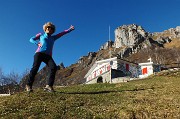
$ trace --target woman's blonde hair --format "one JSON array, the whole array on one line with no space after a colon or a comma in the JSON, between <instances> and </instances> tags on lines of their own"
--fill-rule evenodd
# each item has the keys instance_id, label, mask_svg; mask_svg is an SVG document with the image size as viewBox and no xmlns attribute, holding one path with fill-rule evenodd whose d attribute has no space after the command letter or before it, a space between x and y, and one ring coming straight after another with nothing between
<instances>
[{"instance_id":1,"label":"woman's blonde hair","mask_svg":"<svg viewBox=\"0 0 180 119\"><path fill-rule=\"evenodd\" d=\"M51 27L53 30L53 34L55 31L55 26L52 22L48 22L44 24L43 27L44 33L46 31L47 27Z\"/></svg>"}]
</instances>

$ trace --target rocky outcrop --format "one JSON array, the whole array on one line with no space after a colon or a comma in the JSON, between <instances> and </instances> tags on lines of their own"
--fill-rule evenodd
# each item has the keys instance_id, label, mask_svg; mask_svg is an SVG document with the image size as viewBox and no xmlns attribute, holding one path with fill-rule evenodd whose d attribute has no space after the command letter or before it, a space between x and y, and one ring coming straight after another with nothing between
<instances>
[{"instance_id":1,"label":"rocky outcrop","mask_svg":"<svg viewBox=\"0 0 180 119\"><path fill-rule=\"evenodd\" d=\"M88 67L92 62L94 58L95 58L97 53L95 52L89 52L87 56L84 56L80 57L77 63L82 66L84 67Z\"/></svg>"},{"instance_id":2,"label":"rocky outcrop","mask_svg":"<svg viewBox=\"0 0 180 119\"><path fill-rule=\"evenodd\" d=\"M178 37L180 29L180 27L176 27L175 29L170 29L166 31L166 32L152 34L148 32L145 31L142 27L135 24L130 24L132 25L124 25L119 27L115 29L115 38L114 47L116 48L120 48L123 50L119 51L119 54L118 54L121 58L126 57L127 57L130 55L138 52L139 50L150 47L164 47L165 42L166 43L170 43L171 41L171 40L169 36L170 32L171 33L171 37L175 37L174 36ZM163 35L167 32L168 31L168 33L167 35Z\"/></svg>"},{"instance_id":3,"label":"rocky outcrop","mask_svg":"<svg viewBox=\"0 0 180 119\"><path fill-rule=\"evenodd\" d=\"M114 44L115 48L126 47L126 46L131 47L135 46L133 45L138 45L140 43L144 41L148 34L142 27L134 24L130 25L124 25L120 27L118 27L115 31L115 42Z\"/></svg>"},{"instance_id":4,"label":"rocky outcrop","mask_svg":"<svg viewBox=\"0 0 180 119\"><path fill-rule=\"evenodd\" d=\"M116 48L120 48L123 50L119 51L118 56L122 58L125 57L129 56L130 54L137 53L140 49L148 47L151 43L146 39L149 39L149 33L145 31L142 27L135 24L130 24L132 25L124 25L119 27L115 29L115 38L114 47Z\"/></svg>"},{"instance_id":5,"label":"rocky outcrop","mask_svg":"<svg viewBox=\"0 0 180 119\"><path fill-rule=\"evenodd\" d=\"M177 28L171 28L162 32L156 32L151 35L158 37L157 38L158 40L159 35L161 37L169 37L170 39L173 38L180 38L180 26L175 27ZM156 39L156 38L154 39L155 41Z\"/></svg>"},{"instance_id":6,"label":"rocky outcrop","mask_svg":"<svg viewBox=\"0 0 180 119\"><path fill-rule=\"evenodd\" d=\"M113 47L114 43L112 40L110 40L108 41L100 47L100 51L101 50L107 49Z\"/></svg>"},{"instance_id":7,"label":"rocky outcrop","mask_svg":"<svg viewBox=\"0 0 180 119\"><path fill-rule=\"evenodd\" d=\"M63 63L64 62L60 63L60 65L57 65L57 69L60 70L60 69L64 69L65 67Z\"/></svg>"},{"instance_id":8,"label":"rocky outcrop","mask_svg":"<svg viewBox=\"0 0 180 119\"><path fill-rule=\"evenodd\" d=\"M158 43L164 45L162 44L169 43L172 41L172 40L168 37L158 37L157 40Z\"/></svg>"}]
</instances>

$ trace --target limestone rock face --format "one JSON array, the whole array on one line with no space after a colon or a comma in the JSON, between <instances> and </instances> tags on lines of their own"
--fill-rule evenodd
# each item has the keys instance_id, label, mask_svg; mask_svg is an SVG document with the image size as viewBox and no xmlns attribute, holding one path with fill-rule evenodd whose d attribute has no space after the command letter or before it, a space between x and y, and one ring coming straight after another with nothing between
<instances>
[{"instance_id":1,"label":"limestone rock face","mask_svg":"<svg viewBox=\"0 0 180 119\"><path fill-rule=\"evenodd\" d=\"M133 46L141 42L145 39L145 36L146 38L148 34L142 27L135 24L130 24L132 25L124 25L115 29L115 39L114 46L115 48L119 48L125 46Z\"/></svg>"}]
</instances>

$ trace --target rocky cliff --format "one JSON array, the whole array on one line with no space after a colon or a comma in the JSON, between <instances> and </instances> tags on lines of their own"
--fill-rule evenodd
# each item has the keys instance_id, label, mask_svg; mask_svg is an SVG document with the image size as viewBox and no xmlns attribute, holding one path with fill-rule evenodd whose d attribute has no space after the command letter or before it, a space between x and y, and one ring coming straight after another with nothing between
<instances>
[{"instance_id":1,"label":"rocky cliff","mask_svg":"<svg viewBox=\"0 0 180 119\"><path fill-rule=\"evenodd\" d=\"M157 41L164 42L166 42L165 46L164 44L165 48L174 48L172 47L180 48L180 26L175 27L177 28L171 28L162 32L158 32L152 33L152 38ZM173 41L174 42L169 42L169 41ZM171 40L167 40L167 38L169 39ZM167 43L168 42L170 43Z\"/></svg>"},{"instance_id":2,"label":"rocky cliff","mask_svg":"<svg viewBox=\"0 0 180 119\"><path fill-rule=\"evenodd\" d=\"M112 47L116 49L121 49L118 53L118 55L122 58L126 57L132 54L136 53L140 50L145 48L154 47L165 47L163 46L167 43L170 43L172 38L179 38L179 27L178 27L174 29L170 29L166 31L158 33L150 33L145 31L142 26L139 26L135 24L132 24L128 25L124 25L116 28L115 31L115 41L109 41L105 43L105 44L101 46L100 50L105 49L109 49L107 48Z\"/></svg>"},{"instance_id":3,"label":"rocky cliff","mask_svg":"<svg viewBox=\"0 0 180 119\"><path fill-rule=\"evenodd\" d=\"M115 33L115 41L114 46L115 48L126 47L126 46L131 47L138 45L142 42L147 38L148 34L142 27L135 24L131 24L133 25L124 25L120 27L116 28Z\"/></svg>"}]
</instances>

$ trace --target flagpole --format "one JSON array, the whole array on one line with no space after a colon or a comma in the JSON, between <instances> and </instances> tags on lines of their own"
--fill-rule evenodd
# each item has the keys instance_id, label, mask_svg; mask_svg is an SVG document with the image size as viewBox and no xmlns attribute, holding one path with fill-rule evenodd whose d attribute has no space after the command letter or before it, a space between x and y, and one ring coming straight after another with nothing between
<instances>
[{"instance_id":1,"label":"flagpole","mask_svg":"<svg viewBox=\"0 0 180 119\"><path fill-rule=\"evenodd\" d=\"M110 24L109 26L109 42L110 40Z\"/></svg>"}]
</instances>

